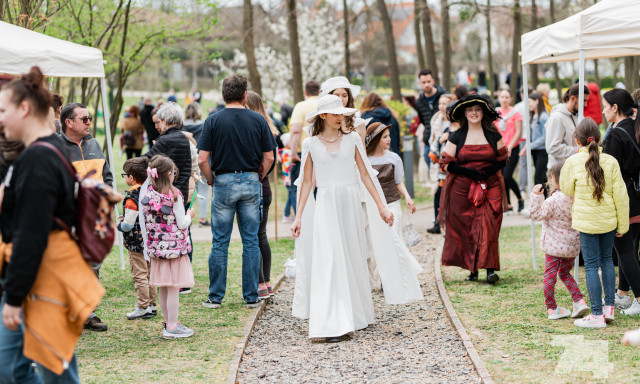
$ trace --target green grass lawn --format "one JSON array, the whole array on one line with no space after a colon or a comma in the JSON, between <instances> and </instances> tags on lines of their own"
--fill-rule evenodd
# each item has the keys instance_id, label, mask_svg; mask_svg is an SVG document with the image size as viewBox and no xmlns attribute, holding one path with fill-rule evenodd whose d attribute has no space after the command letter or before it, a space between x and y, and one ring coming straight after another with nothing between
<instances>
[{"instance_id":1,"label":"green grass lawn","mask_svg":"<svg viewBox=\"0 0 640 384\"><path fill-rule=\"evenodd\" d=\"M192 294L180 296L179 321L196 331L193 337L180 340L165 340L161 338L163 319L161 313L149 320L127 320L125 314L133 310L136 300L128 263L126 271L120 270L117 249L113 250L102 266L100 279L107 292L96 313L109 327L108 331L100 333L84 331L77 348L80 373L83 383L217 383L226 381L230 361L235 353L235 347L251 311L245 308L241 293L241 260L242 246L238 241L230 245L228 277L226 296L221 309L217 310L205 309L201 304L208 294L208 257L211 243L200 243L195 245L193 265L196 284ZM293 240L281 240L271 243L273 255L272 266L272 281L283 272L285 259L293 257Z\"/></svg>"},{"instance_id":2,"label":"green grass lawn","mask_svg":"<svg viewBox=\"0 0 640 384\"><path fill-rule=\"evenodd\" d=\"M453 267L443 267L443 277L452 302L494 380L499 383L581 383L604 382L594 377L593 372L581 372L575 369L568 373L554 373L565 351L564 347L551 345L555 336L568 335L583 336L585 341L604 341L608 348L608 361L613 364L613 369L606 382L640 383L640 349L624 346L619 342L625 331L640 327L640 317L626 317L616 312L616 320L605 329L584 329L573 326L573 319L548 320L543 293L544 254L539 253L537 259L538 271L532 270L530 227L502 228L500 238L501 259L500 283L495 287L482 281L486 275L481 270L479 282L465 282L468 271ZM559 305L571 310L572 299L559 279L556 288L556 299ZM588 302L584 271L581 267L579 282L580 289ZM588 368L588 363L578 363L577 367Z\"/></svg>"}]
</instances>

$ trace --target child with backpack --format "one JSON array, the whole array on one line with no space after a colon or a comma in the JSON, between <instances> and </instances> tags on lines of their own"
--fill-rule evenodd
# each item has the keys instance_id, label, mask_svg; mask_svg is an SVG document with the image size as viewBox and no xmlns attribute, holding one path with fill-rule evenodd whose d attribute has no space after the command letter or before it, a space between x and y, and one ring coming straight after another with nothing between
<instances>
[{"instance_id":1,"label":"child with backpack","mask_svg":"<svg viewBox=\"0 0 640 384\"><path fill-rule=\"evenodd\" d=\"M149 285L150 273L150 263L145 258L143 252L144 248L138 213L140 189L146 178L146 171L149 160L145 157L136 157L126 161L123 166L123 176L127 185L132 186L126 193L123 203L124 216L119 219L117 229L123 233L125 247L128 251L132 277L134 284L137 300L136 309L125 316L130 320L143 319L148 319L156 315L156 304L157 288Z\"/></svg>"},{"instance_id":2,"label":"child with backpack","mask_svg":"<svg viewBox=\"0 0 640 384\"><path fill-rule=\"evenodd\" d=\"M612 156L602 153L599 144L601 136L598 126L593 120L586 118L576 127L575 136L580 147L579 152L567 159L561 171L560 182L561 191L569 196L574 196L572 215L572 228L580 232L580 244L585 263L586 279L592 313L582 319L577 320L573 323L578 327L597 328L606 328L606 323L614 320L615 271L612 260L612 249L615 236L620 237L629 230L629 200L618 162ZM602 271L602 287L598 271L599 266ZM604 309L602 303L602 291L604 287Z\"/></svg>"},{"instance_id":3,"label":"child with backpack","mask_svg":"<svg viewBox=\"0 0 640 384\"><path fill-rule=\"evenodd\" d=\"M530 217L535 221L543 221L540 246L545 253L544 294L549 319L554 320L567 317L576 318L582 316L588 312L588 308L580 290L571 273L574 262L580 251L580 234L572 228L572 199L559 190L560 174L565 161L561 161L552 166L548 173L549 186L553 186L553 192L545 201L542 183L535 185L531 194ZM557 306L555 298L555 286L558 275L570 293L573 300L573 311Z\"/></svg>"},{"instance_id":4,"label":"child with backpack","mask_svg":"<svg viewBox=\"0 0 640 384\"><path fill-rule=\"evenodd\" d=\"M144 194L140 201L143 206L141 217L145 224L143 234L146 238L146 251L150 259L150 285L159 287L159 301L165 320L165 326L163 332L163 337L169 339L190 337L195 332L178 322L179 294L179 288L190 288L194 286L194 278L191 264L188 256L192 248L189 233L189 226L195 215L194 209L184 210L184 198L179 190L172 185L177 176L177 168L171 159L162 155L157 155L152 157L146 170L148 178L142 188Z\"/></svg>"}]
</instances>

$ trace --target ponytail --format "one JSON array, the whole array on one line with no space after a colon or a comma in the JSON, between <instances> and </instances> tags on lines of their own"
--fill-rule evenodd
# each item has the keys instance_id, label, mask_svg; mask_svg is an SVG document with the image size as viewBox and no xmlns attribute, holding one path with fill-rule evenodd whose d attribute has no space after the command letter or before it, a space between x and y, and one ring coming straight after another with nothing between
<instances>
[{"instance_id":1,"label":"ponytail","mask_svg":"<svg viewBox=\"0 0 640 384\"><path fill-rule=\"evenodd\" d=\"M598 126L592 119L586 118L580 123L576 129L576 137L581 146L588 148L589 157L585 164L585 167L590 178L594 188L592 196L599 204L603 197L605 186L605 182L604 171L600 164L600 155L599 144L601 136Z\"/></svg>"}]
</instances>

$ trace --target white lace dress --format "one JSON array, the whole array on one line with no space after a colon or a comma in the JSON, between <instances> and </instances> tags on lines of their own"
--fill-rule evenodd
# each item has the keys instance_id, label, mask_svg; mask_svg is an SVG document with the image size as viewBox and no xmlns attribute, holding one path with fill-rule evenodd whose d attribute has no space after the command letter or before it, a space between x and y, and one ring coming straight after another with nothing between
<instances>
[{"instance_id":1,"label":"white lace dress","mask_svg":"<svg viewBox=\"0 0 640 384\"><path fill-rule=\"evenodd\" d=\"M365 237L365 221L362 207L359 182L360 176L355 165L356 150L364 160L366 155L359 135L354 132L343 136L337 151L330 153L316 135L303 142L302 170L309 156L313 161L317 190L316 200L310 193L302 218L301 235L296 241L296 281L292 314L297 317L309 319L309 338L338 336L362 329L375 321L367 265L367 241ZM302 171L298 183L303 180L304 175Z\"/></svg>"}]
</instances>

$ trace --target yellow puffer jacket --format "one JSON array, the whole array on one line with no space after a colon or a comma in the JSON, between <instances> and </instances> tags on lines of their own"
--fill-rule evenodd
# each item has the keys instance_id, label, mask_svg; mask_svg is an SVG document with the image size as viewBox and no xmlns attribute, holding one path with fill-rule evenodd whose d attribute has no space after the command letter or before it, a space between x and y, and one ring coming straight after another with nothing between
<instances>
[{"instance_id":1,"label":"yellow puffer jacket","mask_svg":"<svg viewBox=\"0 0 640 384\"><path fill-rule=\"evenodd\" d=\"M602 200L598 203L593 196L593 185L585 167L586 162L589 156L587 147L582 147L577 154L573 155L567 159L562 169L560 179L560 190L568 196L575 196L572 212L572 227L577 231L590 234L602 234L615 230L620 234L626 233L629 228L629 201L626 186L622 178L620 169L617 160L609 155L600 153L600 164L604 171L605 187Z\"/></svg>"}]
</instances>

